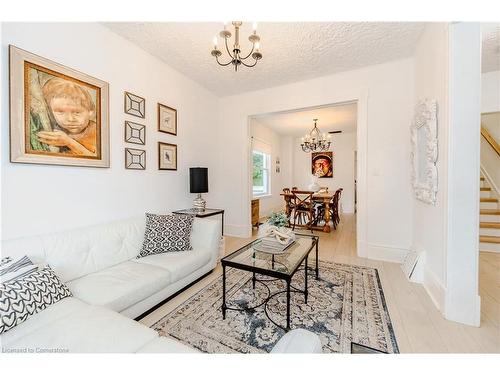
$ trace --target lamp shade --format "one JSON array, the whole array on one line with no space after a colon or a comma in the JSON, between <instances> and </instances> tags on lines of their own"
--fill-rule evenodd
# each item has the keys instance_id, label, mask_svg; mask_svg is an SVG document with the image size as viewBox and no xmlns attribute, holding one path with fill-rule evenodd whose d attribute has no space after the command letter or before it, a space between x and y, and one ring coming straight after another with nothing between
<instances>
[{"instance_id":1,"label":"lamp shade","mask_svg":"<svg viewBox=\"0 0 500 375\"><path fill-rule=\"evenodd\" d=\"M190 193L208 193L208 168L200 167L191 167L190 170Z\"/></svg>"}]
</instances>

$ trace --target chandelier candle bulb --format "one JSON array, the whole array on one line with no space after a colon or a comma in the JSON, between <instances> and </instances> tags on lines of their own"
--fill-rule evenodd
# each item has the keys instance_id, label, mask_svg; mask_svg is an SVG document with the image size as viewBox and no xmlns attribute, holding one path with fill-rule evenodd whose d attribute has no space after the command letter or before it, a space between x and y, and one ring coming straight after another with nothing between
<instances>
[{"instance_id":1,"label":"chandelier candle bulb","mask_svg":"<svg viewBox=\"0 0 500 375\"><path fill-rule=\"evenodd\" d=\"M254 34L256 34L257 26L257 22L253 22L253 30Z\"/></svg>"},{"instance_id":2,"label":"chandelier candle bulb","mask_svg":"<svg viewBox=\"0 0 500 375\"><path fill-rule=\"evenodd\" d=\"M217 49L218 41L217 36L214 36L213 39L214 49Z\"/></svg>"}]
</instances>

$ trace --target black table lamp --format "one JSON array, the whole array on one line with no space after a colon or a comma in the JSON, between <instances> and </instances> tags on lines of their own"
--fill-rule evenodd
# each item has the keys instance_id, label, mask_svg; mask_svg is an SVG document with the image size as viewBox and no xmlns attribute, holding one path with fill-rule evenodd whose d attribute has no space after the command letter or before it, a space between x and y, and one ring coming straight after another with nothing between
<instances>
[{"instance_id":1,"label":"black table lamp","mask_svg":"<svg viewBox=\"0 0 500 375\"><path fill-rule=\"evenodd\" d=\"M200 212L204 211L206 206L206 201L202 198L201 193L208 193L208 168L200 167L191 167L190 170L190 193L196 193L197 197L194 199L193 206L194 210Z\"/></svg>"}]
</instances>

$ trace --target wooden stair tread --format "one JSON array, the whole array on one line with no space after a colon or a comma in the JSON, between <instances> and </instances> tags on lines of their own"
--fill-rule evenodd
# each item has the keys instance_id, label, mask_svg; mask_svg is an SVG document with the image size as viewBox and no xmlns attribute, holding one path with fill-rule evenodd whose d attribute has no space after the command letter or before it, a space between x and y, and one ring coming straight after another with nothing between
<instances>
[{"instance_id":1,"label":"wooden stair tread","mask_svg":"<svg viewBox=\"0 0 500 375\"><path fill-rule=\"evenodd\" d=\"M492 202L496 203L498 202L498 198L480 198L480 202Z\"/></svg>"},{"instance_id":2,"label":"wooden stair tread","mask_svg":"<svg viewBox=\"0 0 500 375\"><path fill-rule=\"evenodd\" d=\"M500 229L500 222L480 222L480 228Z\"/></svg>"},{"instance_id":3,"label":"wooden stair tread","mask_svg":"<svg viewBox=\"0 0 500 375\"><path fill-rule=\"evenodd\" d=\"M480 177L480 181L485 181L485 178L484 177Z\"/></svg>"},{"instance_id":4,"label":"wooden stair tread","mask_svg":"<svg viewBox=\"0 0 500 375\"><path fill-rule=\"evenodd\" d=\"M480 212L481 215L500 215L500 209L481 209Z\"/></svg>"},{"instance_id":5,"label":"wooden stair tread","mask_svg":"<svg viewBox=\"0 0 500 375\"><path fill-rule=\"evenodd\" d=\"M491 188L489 187L482 187L481 186L480 191L491 191Z\"/></svg>"},{"instance_id":6,"label":"wooden stair tread","mask_svg":"<svg viewBox=\"0 0 500 375\"><path fill-rule=\"evenodd\" d=\"M493 243L500 243L500 237L498 236L487 236L481 235L480 238L480 242Z\"/></svg>"}]
</instances>

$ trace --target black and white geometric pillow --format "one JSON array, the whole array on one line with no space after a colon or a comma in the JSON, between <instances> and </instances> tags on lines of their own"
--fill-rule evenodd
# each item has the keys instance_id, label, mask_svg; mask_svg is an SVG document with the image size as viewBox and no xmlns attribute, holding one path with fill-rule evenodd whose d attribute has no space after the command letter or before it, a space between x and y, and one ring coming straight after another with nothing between
<instances>
[{"instance_id":1,"label":"black and white geometric pillow","mask_svg":"<svg viewBox=\"0 0 500 375\"><path fill-rule=\"evenodd\" d=\"M181 215L177 214L161 215L146 213L146 225L143 245L138 258L160 253L192 250L190 242L190 238L194 216L190 215Z\"/></svg>"},{"instance_id":2,"label":"black and white geometric pillow","mask_svg":"<svg viewBox=\"0 0 500 375\"><path fill-rule=\"evenodd\" d=\"M33 264L31 260L26 256L24 256L17 259L14 259L10 257L5 257L0 260L0 283L4 283L19 278L26 276L30 273L36 271L39 267Z\"/></svg>"},{"instance_id":3,"label":"black and white geometric pillow","mask_svg":"<svg viewBox=\"0 0 500 375\"><path fill-rule=\"evenodd\" d=\"M31 316L43 310L64 298L73 296L67 286L63 284L51 268L48 265L43 268L20 278L4 283L0 284L0 335L23 322Z\"/></svg>"}]
</instances>

